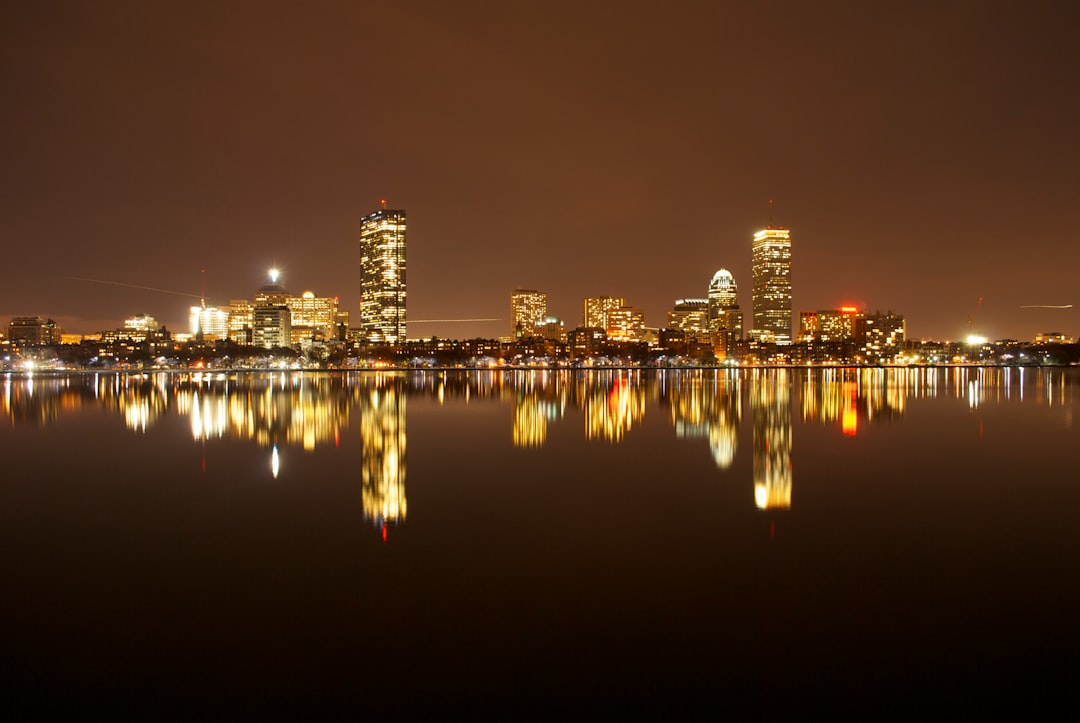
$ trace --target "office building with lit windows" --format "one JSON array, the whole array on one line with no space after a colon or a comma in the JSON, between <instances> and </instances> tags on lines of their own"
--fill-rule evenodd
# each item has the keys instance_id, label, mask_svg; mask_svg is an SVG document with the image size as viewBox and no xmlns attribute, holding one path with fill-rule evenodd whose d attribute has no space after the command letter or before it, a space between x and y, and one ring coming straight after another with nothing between
<instances>
[{"instance_id":1,"label":"office building with lit windows","mask_svg":"<svg viewBox=\"0 0 1080 723\"><path fill-rule=\"evenodd\" d=\"M383 208L362 218L360 231L361 276L360 327L364 340L374 343L396 344L406 341L406 211L386 209L385 204Z\"/></svg>"},{"instance_id":2,"label":"office building with lit windows","mask_svg":"<svg viewBox=\"0 0 1080 723\"><path fill-rule=\"evenodd\" d=\"M515 339L528 338L540 334L540 327L542 327L547 316L547 293L533 290L517 289L511 294L511 318L512 326L511 333Z\"/></svg>"},{"instance_id":3,"label":"office building with lit windows","mask_svg":"<svg viewBox=\"0 0 1080 723\"><path fill-rule=\"evenodd\" d=\"M708 288L708 325L710 331L723 332L729 341L741 340L743 331L743 316L738 303L737 294L737 286L732 275L728 270L721 268L713 275Z\"/></svg>"},{"instance_id":4,"label":"office building with lit windows","mask_svg":"<svg viewBox=\"0 0 1080 723\"><path fill-rule=\"evenodd\" d=\"M769 226L754 234L752 248L752 277L753 323L750 337L759 341L790 345L793 339L793 331L791 269L791 245L789 229Z\"/></svg>"},{"instance_id":5,"label":"office building with lit windows","mask_svg":"<svg viewBox=\"0 0 1080 723\"><path fill-rule=\"evenodd\" d=\"M609 329L609 314L625 306L625 299L605 296L603 297L589 297L584 299L584 310L583 327L592 328Z\"/></svg>"},{"instance_id":6,"label":"office building with lit windows","mask_svg":"<svg viewBox=\"0 0 1080 723\"><path fill-rule=\"evenodd\" d=\"M261 304L253 307L252 318L252 346L268 349L291 346L291 314L287 305Z\"/></svg>"},{"instance_id":7,"label":"office building with lit windows","mask_svg":"<svg viewBox=\"0 0 1080 723\"><path fill-rule=\"evenodd\" d=\"M638 308L626 306L622 306L617 309L610 310L607 315L607 325L606 330L608 338L617 341L643 341L645 334L644 311Z\"/></svg>"},{"instance_id":8,"label":"office building with lit windows","mask_svg":"<svg viewBox=\"0 0 1080 723\"><path fill-rule=\"evenodd\" d=\"M203 305L190 307L189 320L189 326L192 336L208 341L228 338L229 323L228 325L229 312L214 306Z\"/></svg>"},{"instance_id":9,"label":"office building with lit windows","mask_svg":"<svg viewBox=\"0 0 1080 723\"><path fill-rule=\"evenodd\" d=\"M708 329L709 301L703 298L676 299L672 312L668 312L668 327L686 332L699 333L705 333Z\"/></svg>"},{"instance_id":10,"label":"office building with lit windows","mask_svg":"<svg viewBox=\"0 0 1080 723\"><path fill-rule=\"evenodd\" d=\"M839 342L854 339L856 318L859 316L857 307L851 306L845 306L835 310L822 310L815 312L800 312L800 321L799 342Z\"/></svg>"},{"instance_id":11,"label":"office building with lit windows","mask_svg":"<svg viewBox=\"0 0 1080 723\"><path fill-rule=\"evenodd\" d=\"M61 336L61 331L55 321L35 316L33 317L15 317L9 322L7 339L11 344L36 345L60 344Z\"/></svg>"}]
</instances>

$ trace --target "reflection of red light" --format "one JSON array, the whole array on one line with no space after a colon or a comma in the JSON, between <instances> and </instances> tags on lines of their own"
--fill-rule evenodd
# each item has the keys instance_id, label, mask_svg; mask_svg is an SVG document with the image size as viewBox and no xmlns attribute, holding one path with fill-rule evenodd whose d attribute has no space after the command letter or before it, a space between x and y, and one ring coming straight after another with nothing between
<instances>
[{"instance_id":1,"label":"reflection of red light","mask_svg":"<svg viewBox=\"0 0 1080 723\"><path fill-rule=\"evenodd\" d=\"M842 418L842 430L844 435L851 436L857 436L857 413L854 407L844 407Z\"/></svg>"},{"instance_id":2,"label":"reflection of red light","mask_svg":"<svg viewBox=\"0 0 1080 723\"><path fill-rule=\"evenodd\" d=\"M383 524L381 530L381 534L382 540L385 544L387 541L387 528L385 524Z\"/></svg>"},{"instance_id":3,"label":"reflection of red light","mask_svg":"<svg viewBox=\"0 0 1080 723\"><path fill-rule=\"evenodd\" d=\"M335 439L334 441L335 447L339 446L340 440L340 429L336 427L335 432Z\"/></svg>"}]
</instances>

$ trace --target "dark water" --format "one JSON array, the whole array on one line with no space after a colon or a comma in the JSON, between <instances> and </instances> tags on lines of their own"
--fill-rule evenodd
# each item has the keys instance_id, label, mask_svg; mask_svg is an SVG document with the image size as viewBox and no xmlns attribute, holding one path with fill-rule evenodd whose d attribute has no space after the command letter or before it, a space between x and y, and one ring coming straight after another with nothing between
<instances>
[{"instance_id":1,"label":"dark water","mask_svg":"<svg viewBox=\"0 0 1080 723\"><path fill-rule=\"evenodd\" d=\"M0 518L4 675L15 710L105 708L128 715L339 712L384 717L464 713L473 718L582 717L648 712L652 717L777 718L826 714L871 719L926 714L1040 710L1071 698L1080 652L1080 474L1076 426L1078 370L971 369L666 372L122 375L2 376Z\"/></svg>"}]
</instances>

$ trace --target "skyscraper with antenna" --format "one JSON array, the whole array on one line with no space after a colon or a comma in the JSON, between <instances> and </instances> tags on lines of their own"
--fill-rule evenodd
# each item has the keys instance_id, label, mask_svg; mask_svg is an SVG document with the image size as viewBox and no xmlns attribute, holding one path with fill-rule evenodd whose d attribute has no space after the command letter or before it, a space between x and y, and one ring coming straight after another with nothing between
<instances>
[{"instance_id":1,"label":"skyscraper with antenna","mask_svg":"<svg viewBox=\"0 0 1080 723\"><path fill-rule=\"evenodd\" d=\"M362 219L360 236L361 272L360 326L365 339L371 343L396 344L406 341L406 211L389 209L384 199L380 209Z\"/></svg>"},{"instance_id":2,"label":"skyscraper with antenna","mask_svg":"<svg viewBox=\"0 0 1080 723\"><path fill-rule=\"evenodd\" d=\"M769 226L753 234L752 251L752 280L753 326L748 336L755 340L780 344L790 344L793 340L792 290L791 277L791 242L789 229L771 224L773 203L770 199Z\"/></svg>"}]
</instances>

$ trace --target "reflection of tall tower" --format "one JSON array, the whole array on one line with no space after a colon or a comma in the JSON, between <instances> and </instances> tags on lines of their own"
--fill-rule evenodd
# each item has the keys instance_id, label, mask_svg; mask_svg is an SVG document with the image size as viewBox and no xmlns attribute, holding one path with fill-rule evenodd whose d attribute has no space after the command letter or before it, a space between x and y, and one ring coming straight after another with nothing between
<instances>
[{"instance_id":1,"label":"reflection of tall tower","mask_svg":"<svg viewBox=\"0 0 1080 723\"><path fill-rule=\"evenodd\" d=\"M364 518L385 529L387 525L403 523L406 517L406 496L405 487L406 465L406 397L402 377L379 377L373 380L371 386L360 398L360 428L362 444L362 503Z\"/></svg>"},{"instance_id":2,"label":"reflection of tall tower","mask_svg":"<svg viewBox=\"0 0 1080 723\"><path fill-rule=\"evenodd\" d=\"M789 230L779 227L768 226L765 230L756 232L753 237L752 262L753 329L750 333L752 337L764 341L773 341L779 344L789 344L792 340L791 244Z\"/></svg>"},{"instance_id":3,"label":"reflection of tall tower","mask_svg":"<svg viewBox=\"0 0 1080 723\"><path fill-rule=\"evenodd\" d=\"M361 326L365 340L372 342L392 344L404 342L406 338L406 212L402 210L389 210L384 207L362 219L360 240L361 254Z\"/></svg>"},{"instance_id":4,"label":"reflection of tall tower","mask_svg":"<svg viewBox=\"0 0 1080 723\"><path fill-rule=\"evenodd\" d=\"M766 371L755 370L751 378L751 406L753 414L753 460L755 505L761 509L787 508L791 507L792 479L791 452L792 442L792 417L790 387L787 369L778 369Z\"/></svg>"},{"instance_id":5,"label":"reflection of tall tower","mask_svg":"<svg viewBox=\"0 0 1080 723\"><path fill-rule=\"evenodd\" d=\"M730 370L722 376L685 373L674 376L670 385L666 387L665 395L671 406L671 416L677 437L682 438L707 437L717 468L728 469L734 461L737 445L738 428L741 418L741 393L738 372Z\"/></svg>"}]
</instances>

